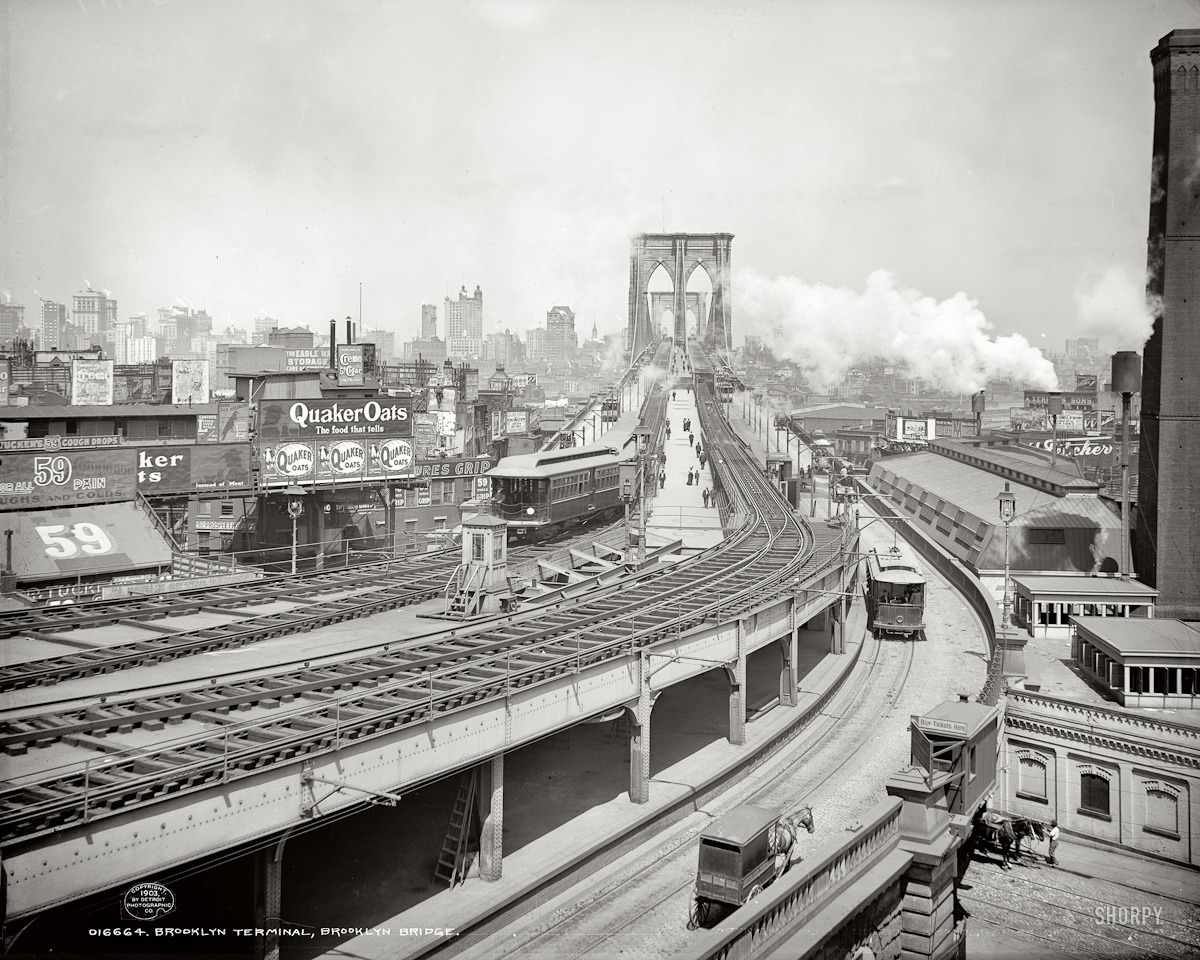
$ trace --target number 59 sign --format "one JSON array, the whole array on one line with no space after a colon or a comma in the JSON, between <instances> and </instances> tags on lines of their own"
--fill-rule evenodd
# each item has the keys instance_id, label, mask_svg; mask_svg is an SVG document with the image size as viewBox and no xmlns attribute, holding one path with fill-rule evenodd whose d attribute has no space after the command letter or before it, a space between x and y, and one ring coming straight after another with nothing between
<instances>
[{"instance_id":1,"label":"number 59 sign","mask_svg":"<svg viewBox=\"0 0 1200 960\"><path fill-rule=\"evenodd\" d=\"M90 522L81 522L70 525L62 524L36 526L35 531L46 545L44 552L49 557L56 560L67 559L80 555L99 556L113 552L115 546L108 534L101 526Z\"/></svg>"}]
</instances>

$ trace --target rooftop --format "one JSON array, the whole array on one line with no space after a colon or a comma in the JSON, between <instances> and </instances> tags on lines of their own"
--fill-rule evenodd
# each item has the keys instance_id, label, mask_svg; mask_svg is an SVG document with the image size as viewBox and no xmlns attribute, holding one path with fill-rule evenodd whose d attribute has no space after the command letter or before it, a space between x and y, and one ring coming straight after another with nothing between
<instances>
[{"instance_id":1,"label":"rooftop","mask_svg":"<svg viewBox=\"0 0 1200 960\"><path fill-rule=\"evenodd\" d=\"M1138 598L1149 604L1158 596L1156 590L1136 580L1127 580L1106 576L1028 575L1013 575L1012 580L1017 586L1026 588L1026 592L1032 595L1061 594L1071 596Z\"/></svg>"},{"instance_id":2,"label":"rooftop","mask_svg":"<svg viewBox=\"0 0 1200 960\"><path fill-rule=\"evenodd\" d=\"M1146 655L1193 656L1200 660L1200 625L1177 620L1134 618L1120 618L1077 616L1072 619L1079 627L1120 653Z\"/></svg>"},{"instance_id":3,"label":"rooftop","mask_svg":"<svg viewBox=\"0 0 1200 960\"><path fill-rule=\"evenodd\" d=\"M78 418L106 419L214 414L218 412L218 402L191 404L157 404L151 403L96 405L57 405L10 407L0 408L0 421L59 420Z\"/></svg>"},{"instance_id":4,"label":"rooftop","mask_svg":"<svg viewBox=\"0 0 1200 960\"><path fill-rule=\"evenodd\" d=\"M779 819L779 814L771 810L747 804L742 804L712 822L701 836L740 845L746 843L767 829Z\"/></svg>"}]
</instances>

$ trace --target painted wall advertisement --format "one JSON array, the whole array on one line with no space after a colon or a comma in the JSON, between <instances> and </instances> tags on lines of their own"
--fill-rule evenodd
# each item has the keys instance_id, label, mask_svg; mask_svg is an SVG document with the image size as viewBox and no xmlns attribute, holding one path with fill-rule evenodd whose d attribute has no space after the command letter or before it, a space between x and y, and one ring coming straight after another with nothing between
<instances>
[{"instance_id":1,"label":"painted wall advertisement","mask_svg":"<svg viewBox=\"0 0 1200 960\"><path fill-rule=\"evenodd\" d=\"M71 363L71 405L112 405L114 386L114 360L73 359Z\"/></svg>"},{"instance_id":2,"label":"painted wall advertisement","mask_svg":"<svg viewBox=\"0 0 1200 960\"><path fill-rule=\"evenodd\" d=\"M308 349L285 349L286 372L299 372L328 369L329 365L329 356L328 351Z\"/></svg>"},{"instance_id":3,"label":"painted wall advertisement","mask_svg":"<svg viewBox=\"0 0 1200 960\"><path fill-rule=\"evenodd\" d=\"M416 476L423 478L442 478L479 477L496 466L499 460L489 457L475 458L420 460L416 466Z\"/></svg>"},{"instance_id":4,"label":"painted wall advertisement","mask_svg":"<svg viewBox=\"0 0 1200 960\"><path fill-rule=\"evenodd\" d=\"M12 381L11 372L11 361L8 357L0 360L0 404L8 405Z\"/></svg>"},{"instance_id":5,"label":"painted wall advertisement","mask_svg":"<svg viewBox=\"0 0 1200 960\"><path fill-rule=\"evenodd\" d=\"M413 436L413 417L410 398L383 397L378 399L305 400L291 401L264 401L259 404L258 439L268 441L313 438L335 439L344 438L409 438Z\"/></svg>"},{"instance_id":6,"label":"painted wall advertisement","mask_svg":"<svg viewBox=\"0 0 1200 960\"><path fill-rule=\"evenodd\" d=\"M0 510L56 506L62 504L133 500L137 491L147 495L178 495L201 491L245 490L251 487L249 447L245 444L202 446L131 446L118 449L74 449L66 446L56 451L11 453L0 457Z\"/></svg>"},{"instance_id":7,"label":"painted wall advertisement","mask_svg":"<svg viewBox=\"0 0 1200 960\"><path fill-rule=\"evenodd\" d=\"M137 487L134 459L130 450L76 450L64 449L58 452L9 454L0 458L0 509L5 510L59 506L65 504L128 500L134 499Z\"/></svg>"},{"instance_id":8,"label":"painted wall advertisement","mask_svg":"<svg viewBox=\"0 0 1200 960\"><path fill-rule=\"evenodd\" d=\"M414 453L418 460L428 459L437 447L437 414L417 413L414 417Z\"/></svg>"},{"instance_id":9,"label":"painted wall advertisement","mask_svg":"<svg viewBox=\"0 0 1200 960\"><path fill-rule=\"evenodd\" d=\"M205 404L209 402L209 366L207 360L199 359L187 359L183 360L172 360L172 404Z\"/></svg>"},{"instance_id":10,"label":"painted wall advertisement","mask_svg":"<svg viewBox=\"0 0 1200 960\"><path fill-rule=\"evenodd\" d=\"M330 483L359 482L414 476L414 457L411 443L406 439L381 437L372 439L284 440L276 443L260 441L258 445L262 480L270 486L311 483Z\"/></svg>"}]
</instances>

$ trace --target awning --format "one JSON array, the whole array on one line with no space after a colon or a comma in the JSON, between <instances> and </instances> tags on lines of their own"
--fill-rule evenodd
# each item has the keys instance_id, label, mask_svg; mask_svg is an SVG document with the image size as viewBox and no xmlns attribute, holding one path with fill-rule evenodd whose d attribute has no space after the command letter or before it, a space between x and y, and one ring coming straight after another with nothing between
<instances>
[{"instance_id":1,"label":"awning","mask_svg":"<svg viewBox=\"0 0 1200 960\"><path fill-rule=\"evenodd\" d=\"M170 546L147 513L133 503L122 503L74 506L4 514L0 519L0 530L13 530L13 564L18 582L33 582L66 578L103 576L171 566L173 553Z\"/></svg>"}]
</instances>

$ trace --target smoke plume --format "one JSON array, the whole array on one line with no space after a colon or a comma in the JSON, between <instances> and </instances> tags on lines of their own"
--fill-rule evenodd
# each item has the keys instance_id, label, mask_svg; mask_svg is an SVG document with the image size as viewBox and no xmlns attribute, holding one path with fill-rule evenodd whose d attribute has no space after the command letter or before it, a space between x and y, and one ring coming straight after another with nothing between
<instances>
[{"instance_id":1,"label":"smoke plume","mask_svg":"<svg viewBox=\"0 0 1200 960\"><path fill-rule=\"evenodd\" d=\"M1162 311L1161 298L1147 294L1145 276L1118 265L1110 265L1089 288L1079 288L1076 293L1076 302L1080 318L1080 332L1087 336L1098 337L1117 350L1140 350L1150 335L1154 320Z\"/></svg>"},{"instance_id":2,"label":"smoke plume","mask_svg":"<svg viewBox=\"0 0 1200 960\"><path fill-rule=\"evenodd\" d=\"M785 277L770 280L749 272L741 272L734 286L737 316L748 319L754 334L762 337L775 353L799 364L813 388L824 390L839 382L851 367L871 360L894 364L903 375L921 379L938 389L965 393L982 389L990 377L1010 377L1043 389L1055 389L1057 381L1052 364L1020 334L991 338L987 332L993 327L974 302L961 292L941 302L915 291L898 287L894 275L880 269L870 274L863 292Z\"/></svg>"}]
</instances>

